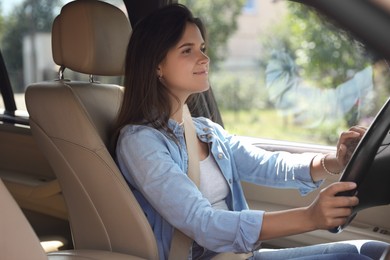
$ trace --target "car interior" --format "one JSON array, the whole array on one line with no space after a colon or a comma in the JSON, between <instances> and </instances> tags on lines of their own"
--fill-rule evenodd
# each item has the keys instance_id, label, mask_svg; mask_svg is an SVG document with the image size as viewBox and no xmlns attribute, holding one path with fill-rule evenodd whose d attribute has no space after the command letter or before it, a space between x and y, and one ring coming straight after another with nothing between
<instances>
[{"instance_id":1,"label":"car interior","mask_svg":"<svg viewBox=\"0 0 390 260\"><path fill-rule=\"evenodd\" d=\"M57 79L30 83L26 88L25 100L28 114L4 113L1 118L0 131L0 205L3 210L0 214L0 259L159 259L156 242L151 228L141 208L119 170L109 151L110 131L122 101L123 89L120 83L116 84L99 82L99 76L123 76L127 44L130 37L132 25L142 16L169 1L149 1L149 10L147 3L131 3L139 1L124 1L128 10L137 9L137 13L125 12L113 4L97 0L78 0L66 2L53 22L51 32L52 60L59 66ZM388 205L374 206L359 212L343 231L337 234L326 231L316 231L265 242L266 247L279 248L353 239L374 239L390 243L390 209ZM286 190L282 195L275 189L242 183L250 208L271 211L307 205L316 197L317 192L301 197L296 191ZM291 152L319 152L326 153L334 151L334 146L316 145L304 145L247 137L256 146L273 151L280 150ZM223 123L214 99L214 95L211 91L204 94L200 104L190 104L194 115L203 115ZM371 45L390 59L390 49L372 41ZM63 244L53 249L42 247L45 240L59 240ZM85 75L84 79L68 77L65 71L71 71ZM312 4L332 17L333 12L320 4ZM336 181L338 177L334 176L325 181L324 186ZM382 259L390 259L390 249L382 255ZM8 95L2 88L3 100ZM361 37L374 38L370 35L362 35L357 32ZM0 74L7 70L0 67ZM0 77L9 78L6 73ZM16 106L11 103L8 107Z\"/></svg>"}]
</instances>

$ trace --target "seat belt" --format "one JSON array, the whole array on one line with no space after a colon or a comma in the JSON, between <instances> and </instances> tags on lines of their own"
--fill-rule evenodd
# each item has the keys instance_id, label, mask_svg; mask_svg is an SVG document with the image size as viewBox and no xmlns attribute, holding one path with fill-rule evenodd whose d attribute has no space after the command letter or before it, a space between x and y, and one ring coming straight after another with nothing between
<instances>
[{"instance_id":1,"label":"seat belt","mask_svg":"<svg viewBox=\"0 0 390 260\"><path fill-rule=\"evenodd\" d=\"M184 105L183 109L183 113L184 127L186 144L188 156L188 174L189 178L193 181L198 188L200 187L200 167L199 162L198 143L196 131L192 118L187 105Z\"/></svg>"},{"instance_id":2,"label":"seat belt","mask_svg":"<svg viewBox=\"0 0 390 260\"><path fill-rule=\"evenodd\" d=\"M193 123L192 118L187 105L184 105L183 110L184 129L185 135L186 144L188 156L188 176L195 184L199 189L200 182L200 178L199 174L200 170L199 165L199 157L197 144L197 136L194 124ZM172 239L169 256L168 260L181 260L188 259L189 251L190 247L192 246L193 240L178 229L174 229L173 237Z\"/></svg>"},{"instance_id":3,"label":"seat belt","mask_svg":"<svg viewBox=\"0 0 390 260\"><path fill-rule=\"evenodd\" d=\"M183 114L185 137L188 156L188 176L195 184L199 189L200 181L200 171L199 158L197 138L196 130L192 120L192 117L187 105L185 104L183 108ZM190 250L189 250L193 243L193 239L192 239L183 233L179 230L175 228L172 239L171 244L168 260L183 260L188 259L189 254ZM245 254L237 254L228 252L219 254L213 258L213 260L222 259L220 260L241 259L246 259L254 255L252 252Z\"/></svg>"}]
</instances>

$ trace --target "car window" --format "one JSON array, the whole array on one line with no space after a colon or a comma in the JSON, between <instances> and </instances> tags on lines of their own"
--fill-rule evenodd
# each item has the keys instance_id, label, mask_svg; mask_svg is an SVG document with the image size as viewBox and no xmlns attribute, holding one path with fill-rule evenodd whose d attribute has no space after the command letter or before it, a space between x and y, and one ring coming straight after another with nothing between
<instances>
[{"instance_id":1,"label":"car window","mask_svg":"<svg viewBox=\"0 0 390 260\"><path fill-rule=\"evenodd\" d=\"M0 11L0 46L7 69L14 94L17 109L22 111L26 109L24 98L24 93L27 86L32 83L36 82L53 80L58 78L58 71L59 67L53 62L51 51L51 26L54 19L59 13L62 6L71 0L41 0L37 1L23 0L6 0L0 2L1 6ZM65 70L64 77L73 80L89 80L89 76L75 73L69 70ZM99 77L95 76L93 80L108 83L122 84L122 77ZM127 14L126 9L122 0L106 0L110 3L118 7ZM4 110L4 102L0 98L0 110Z\"/></svg>"},{"instance_id":2,"label":"car window","mask_svg":"<svg viewBox=\"0 0 390 260\"><path fill-rule=\"evenodd\" d=\"M380 59L365 46L351 35L312 9L296 2L267 0L231 0L227 6L226 1L199 1L181 0L180 2L192 9L194 13L202 19L208 32L208 50L211 60L210 82L216 97L225 128L232 133L239 135L318 144L335 145L340 132L356 124L368 126L389 95L390 85L388 64Z\"/></svg>"}]
</instances>

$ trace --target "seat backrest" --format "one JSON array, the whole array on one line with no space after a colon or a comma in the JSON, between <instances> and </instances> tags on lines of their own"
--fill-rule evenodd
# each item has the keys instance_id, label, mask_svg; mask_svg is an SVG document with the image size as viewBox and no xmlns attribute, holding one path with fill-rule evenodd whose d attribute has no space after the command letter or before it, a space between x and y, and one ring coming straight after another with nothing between
<instances>
[{"instance_id":1,"label":"seat backrest","mask_svg":"<svg viewBox=\"0 0 390 260\"><path fill-rule=\"evenodd\" d=\"M50 163L59 181L66 202L75 249L90 249L111 251L134 255L148 259L158 259L158 254L156 242L150 226L144 214L107 149L111 126L115 119L119 109L123 94L122 88L116 85L91 82L75 82L61 79L56 81L31 84L26 91L26 103L30 118L30 124L33 135ZM87 74L112 76L123 74L126 49L131 30L128 19L121 10L109 4L95 0L77 0L64 6L53 24L52 35L53 60L63 68L69 68L75 71Z\"/></svg>"},{"instance_id":2,"label":"seat backrest","mask_svg":"<svg viewBox=\"0 0 390 260\"><path fill-rule=\"evenodd\" d=\"M42 247L38 238L14 199L8 191L1 179L0 180L0 255L0 259L22 259L41 260L48 259Z\"/></svg>"}]
</instances>

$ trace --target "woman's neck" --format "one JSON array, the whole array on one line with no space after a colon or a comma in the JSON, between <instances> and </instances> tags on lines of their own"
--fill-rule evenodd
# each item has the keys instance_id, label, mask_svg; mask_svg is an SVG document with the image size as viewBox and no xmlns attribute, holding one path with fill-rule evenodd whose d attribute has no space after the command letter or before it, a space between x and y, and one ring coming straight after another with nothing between
<instances>
[{"instance_id":1,"label":"woman's neck","mask_svg":"<svg viewBox=\"0 0 390 260\"><path fill-rule=\"evenodd\" d=\"M185 96L180 96L180 98L173 98L170 100L171 104L171 109L172 113L170 117L172 119L179 123L179 124L183 122L183 107L188 97L187 95ZM178 99L180 100L178 103ZM176 97L178 96L177 94Z\"/></svg>"},{"instance_id":2,"label":"woman's neck","mask_svg":"<svg viewBox=\"0 0 390 260\"><path fill-rule=\"evenodd\" d=\"M178 108L173 109L175 110L171 110L175 112L169 117L174 120L180 124L183 123L183 107L182 105Z\"/></svg>"}]
</instances>

